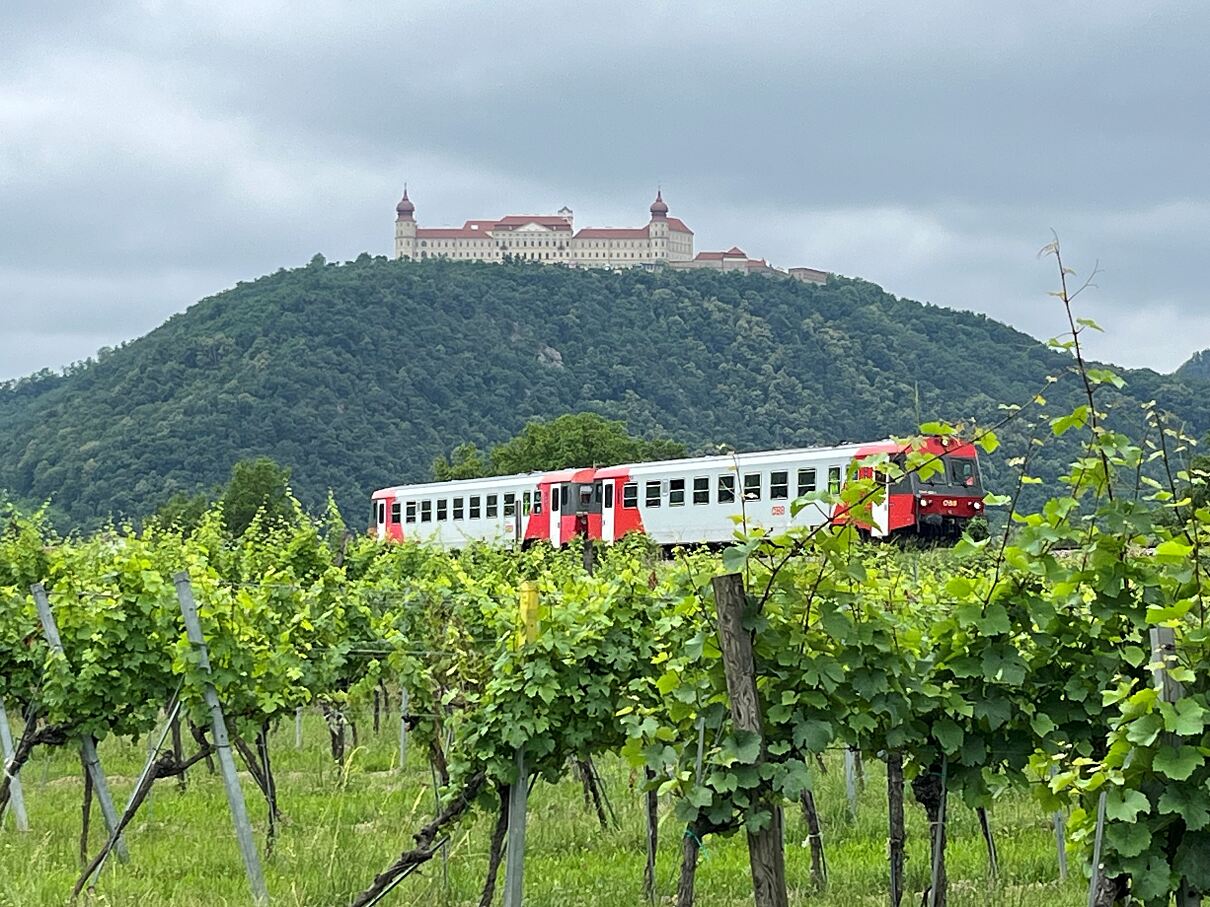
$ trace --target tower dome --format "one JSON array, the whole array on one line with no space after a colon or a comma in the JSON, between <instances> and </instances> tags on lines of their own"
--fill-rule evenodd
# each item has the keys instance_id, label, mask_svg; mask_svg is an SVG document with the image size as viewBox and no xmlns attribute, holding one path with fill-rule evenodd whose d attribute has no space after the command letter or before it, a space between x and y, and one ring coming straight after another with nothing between
<instances>
[{"instance_id":1,"label":"tower dome","mask_svg":"<svg viewBox=\"0 0 1210 907\"><path fill-rule=\"evenodd\" d=\"M650 212L653 218L661 219L667 216L669 209L668 205L663 200L661 191L657 189L657 197L650 207Z\"/></svg>"},{"instance_id":2,"label":"tower dome","mask_svg":"<svg viewBox=\"0 0 1210 907\"><path fill-rule=\"evenodd\" d=\"M398 218L408 220L412 219L415 211L415 205L409 200L406 184L402 198L397 205L396 208Z\"/></svg>"}]
</instances>

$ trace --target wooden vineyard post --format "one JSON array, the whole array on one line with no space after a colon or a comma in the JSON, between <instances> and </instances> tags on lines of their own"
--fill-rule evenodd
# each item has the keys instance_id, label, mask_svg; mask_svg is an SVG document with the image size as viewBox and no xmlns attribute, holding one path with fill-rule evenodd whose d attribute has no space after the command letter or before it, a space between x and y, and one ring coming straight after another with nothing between
<instances>
[{"instance_id":1,"label":"wooden vineyard post","mask_svg":"<svg viewBox=\"0 0 1210 907\"><path fill-rule=\"evenodd\" d=\"M523 887L527 800L528 796L528 770L523 743L516 751L517 778L510 788L508 802L507 844L505 856L505 872L504 907L521 907L523 900ZM539 618L540 602L537 583L532 581L522 581L519 591L519 617L522 628L518 644L523 645L536 641L540 630Z\"/></svg>"},{"instance_id":2,"label":"wooden vineyard post","mask_svg":"<svg viewBox=\"0 0 1210 907\"><path fill-rule=\"evenodd\" d=\"M653 903L657 899L656 880L656 863L658 851L658 790L652 786L645 794L646 842L646 860L644 874L644 896ZM654 780L654 773L649 767L646 771L647 784L651 785Z\"/></svg>"},{"instance_id":3,"label":"wooden vineyard post","mask_svg":"<svg viewBox=\"0 0 1210 907\"><path fill-rule=\"evenodd\" d=\"M1101 860L1103 848L1107 803L1107 792L1102 788L1098 801L1097 817L1095 827L1094 842L1088 896L1088 907L1096 907L1098 893L1101 881Z\"/></svg>"},{"instance_id":4,"label":"wooden vineyard post","mask_svg":"<svg viewBox=\"0 0 1210 907\"><path fill-rule=\"evenodd\" d=\"M736 729L756 734L760 741L761 754L758 758L763 761L764 753L762 717L756 679L752 640L743 623L747 602L742 576L738 574L729 574L713 578L720 647L723 657L732 721ZM788 907L780 809L771 803L772 819L766 827L756 832L748 831L747 836L756 907Z\"/></svg>"},{"instance_id":5,"label":"wooden vineyard post","mask_svg":"<svg viewBox=\"0 0 1210 907\"><path fill-rule=\"evenodd\" d=\"M1172 676L1170 670L1177 658L1177 648L1174 628L1169 627L1150 627L1151 659L1154 680L1162 701L1170 703L1177 703L1184 696L1183 685ZM1202 900L1200 895L1189 890L1187 880L1182 878L1176 896L1176 907L1200 907Z\"/></svg>"},{"instance_id":6,"label":"wooden vineyard post","mask_svg":"<svg viewBox=\"0 0 1210 907\"><path fill-rule=\"evenodd\" d=\"M891 907L900 907L904 890L903 877L905 849L904 793L905 789L902 752L890 751L887 756L888 822L888 851L890 878L889 901Z\"/></svg>"},{"instance_id":7,"label":"wooden vineyard post","mask_svg":"<svg viewBox=\"0 0 1210 907\"><path fill-rule=\"evenodd\" d=\"M16 830L20 832L27 832L29 828L22 787L18 777L12 776L10 783L10 804ZM3 701L0 699L0 757L2 757L4 770L7 772L14 755L14 749L11 729Z\"/></svg>"},{"instance_id":8,"label":"wooden vineyard post","mask_svg":"<svg viewBox=\"0 0 1210 907\"><path fill-rule=\"evenodd\" d=\"M1059 876L1060 881L1066 881L1068 874L1068 864L1066 844L1066 816L1064 810L1055 810L1053 817L1053 823L1056 845ZM1052 779L1058 771L1052 764L1049 775Z\"/></svg>"},{"instance_id":9,"label":"wooden vineyard post","mask_svg":"<svg viewBox=\"0 0 1210 907\"><path fill-rule=\"evenodd\" d=\"M933 833L932 850L931 879L926 907L945 907L947 895L947 883L945 861L945 855L947 834L948 780L948 760L943 756L941 766L940 790L937 820Z\"/></svg>"},{"instance_id":10,"label":"wooden vineyard post","mask_svg":"<svg viewBox=\"0 0 1210 907\"><path fill-rule=\"evenodd\" d=\"M409 696L407 688L402 686L400 700L400 721L399 744L399 764L401 772L406 770L408 751Z\"/></svg>"},{"instance_id":11,"label":"wooden vineyard post","mask_svg":"<svg viewBox=\"0 0 1210 907\"><path fill-rule=\"evenodd\" d=\"M100 805L107 832L112 836L118 826L118 816L96 748L95 741L90 734L82 734L80 740L82 760L92 782L95 793ZM53 652L65 657L64 650L47 593L43 585L38 583L31 586L46 641ZM124 840L119 837L114 849L122 863L130 859Z\"/></svg>"},{"instance_id":12,"label":"wooden vineyard post","mask_svg":"<svg viewBox=\"0 0 1210 907\"><path fill-rule=\"evenodd\" d=\"M517 779L509 788L507 844L505 858L505 872L504 907L523 907L523 885L528 785L528 773L523 747L518 747L516 757Z\"/></svg>"},{"instance_id":13,"label":"wooden vineyard post","mask_svg":"<svg viewBox=\"0 0 1210 907\"><path fill-rule=\"evenodd\" d=\"M197 653L198 666L207 679L203 688L203 696L211 716L214 747L217 754L238 843L243 860L254 902L258 905L268 905L269 901L266 885L255 844L231 749L225 721L215 687L210 679L210 666L207 649L188 575L180 571L174 578L179 603L189 641Z\"/></svg>"},{"instance_id":14,"label":"wooden vineyard post","mask_svg":"<svg viewBox=\"0 0 1210 907\"><path fill-rule=\"evenodd\" d=\"M850 821L856 821L858 813L858 791L857 774L856 751L850 747L844 750L844 767L846 794Z\"/></svg>"}]
</instances>

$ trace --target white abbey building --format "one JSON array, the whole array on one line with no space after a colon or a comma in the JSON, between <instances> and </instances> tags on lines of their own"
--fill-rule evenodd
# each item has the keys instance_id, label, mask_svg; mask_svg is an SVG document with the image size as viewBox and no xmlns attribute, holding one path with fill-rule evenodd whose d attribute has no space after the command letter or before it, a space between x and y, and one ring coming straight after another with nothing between
<instances>
[{"instance_id":1,"label":"white abbey building","mask_svg":"<svg viewBox=\"0 0 1210 907\"><path fill-rule=\"evenodd\" d=\"M762 259L751 259L735 246L725 252L694 252L694 232L680 219L668 215L669 208L659 191L649 209L650 219L646 226L635 228L574 228L573 212L566 206L554 215L512 215L496 220L468 220L460 227L419 227L415 218L415 207L405 190L396 208L395 235L395 259L409 260L440 258L468 261L499 262L516 259L575 267L708 269L754 273L823 283L828 274L810 268L776 269Z\"/></svg>"},{"instance_id":2,"label":"white abbey building","mask_svg":"<svg viewBox=\"0 0 1210 907\"><path fill-rule=\"evenodd\" d=\"M554 215L512 215L496 220L468 220L461 227L447 228L419 227L415 219L415 208L405 189L403 197L396 207L395 258L416 260L437 257L459 260L500 262L506 257L572 266L617 268L660 265L672 262L687 262L693 260L693 232L680 219L668 216L668 207L659 193L650 207L650 221L642 228L574 228L572 211L565 207Z\"/></svg>"}]
</instances>

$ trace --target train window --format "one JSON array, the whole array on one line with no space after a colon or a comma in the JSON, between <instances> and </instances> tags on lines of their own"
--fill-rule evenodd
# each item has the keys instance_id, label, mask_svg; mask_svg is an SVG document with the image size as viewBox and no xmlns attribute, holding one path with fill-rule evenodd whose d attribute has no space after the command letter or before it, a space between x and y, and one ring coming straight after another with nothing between
<instances>
[{"instance_id":1,"label":"train window","mask_svg":"<svg viewBox=\"0 0 1210 907\"><path fill-rule=\"evenodd\" d=\"M669 480L669 506L683 506L685 502L685 480L682 478Z\"/></svg>"},{"instance_id":2,"label":"train window","mask_svg":"<svg viewBox=\"0 0 1210 907\"><path fill-rule=\"evenodd\" d=\"M841 467L837 466L833 466L828 468L828 491L834 494L839 492L841 488Z\"/></svg>"},{"instance_id":3,"label":"train window","mask_svg":"<svg viewBox=\"0 0 1210 907\"><path fill-rule=\"evenodd\" d=\"M503 494L503 517L510 517L514 516L516 508L516 498L515 493L510 493Z\"/></svg>"},{"instance_id":4,"label":"train window","mask_svg":"<svg viewBox=\"0 0 1210 907\"><path fill-rule=\"evenodd\" d=\"M522 515L529 515L531 511L532 497L530 491L524 491L522 497Z\"/></svg>"},{"instance_id":5,"label":"train window","mask_svg":"<svg viewBox=\"0 0 1210 907\"><path fill-rule=\"evenodd\" d=\"M800 468L797 472L797 496L801 497L805 495L816 491L817 487L816 471L815 468Z\"/></svg>"},{"instance_id":6,"label":"train window","mask_svg":"<svg viewBox=\"0 0 1210 907\"><path fill-rule=\"evenodd\" d=\"M564 484L560 489L559 496L560 505L565 511L567 506L569 496L568 485Z\"/></svg>"},{"instance_id":7,"label":"train window","mask_svg":"<svg viewBox=\"0 0 1210 907\"><path fill-rule=\"evenodd\" d=\"M498 495L494 494L488 494L485 499L485 516L488 518L496 518L498 515Z\"/></svg>"},{"instance_id":8,"label":"train window","mask_svg":"<svg viewBox=\"0 0 1210 907\"><path fill-rule=\"evenodd\" d=\"M429 500L425 500L420 503L420 519L422 523L432 522L432 502Z\"/></svg>"},{"instance_id":9,"label":"train window","mask_svg":"<svg viewBox=\"0 0 1210 907\"><path fill-rule=\"evenodd\" d=\"M380 501L376 503L375 508L376 516L375 521L379 524L385 524L385 503Z\"/></svg>"},{"instance_id":10,"label":"train window","mask_svg":"<svg viewBox=\"0 0 1210 907\"><path fill-rule=\"evenodd\" d=\"M693 501L694 505L709 504L709 478L703 476L693 478Z\"/></svg>"},{"instance_id":11,"label":"train window","mask_svg":"<svg viewBox=\"0 0 1210 907\"><path fill-rule=\"evenodd\" d=\"M962 459L954 458L950 460L951 475L955 484L970 486L975 485L975 461L971 459Z\"/></svg>"},{"instance_id":12,"label":"train window","mask_svg":"<svg viewBox=\"0 0 1210 907\"><path fill-rule=\"evenodd\" d=\"M391 524L397 524L401 522L401 503L393 503L391 506Z\"/></svg>"},{"instance_id":13,"label":"train window","mask_svg":"<svg viewBox=\"0 0 1210 907\"><path fill-rule=\"evenodd\" d=\"M656 508L661 506L661 483L658 481L648 481L646 484L645 499L645 505L650 508Z\"/></svg>"},{"instance_id":14,"label":"train window","mask_svg":"<svg viewBox=\"0 0 1210 907\"><path fill-rule=\"evenodd\" d=\"M538 514L542 513L542 495L540 489L536 489L533 491L532 502L532 507L533 513Z\"/></svg>"},{"instance_id":15,"label":"train window","mask_svg":"<svg viewBox=\"0 0 1210 907\"><path fill-rule=\"evenodd\" d=\"M788 498L788 471L773 471L770 475L770 499L784 499Z\"/></svg>"},{"instance_id":16,"label":"train window","mask_svg":"<svg viewBox=\"0 0 1210 907\"><path fill-rule=\"evenodd\" d=\"M638 497L638 485L634 481L623 485L623 490L622 507L628 509L636 509Z\"/></svg>"},{"instance_id":17,"label":"train window","mask_svg":"<svg viewBox=\"0 0 1210 907\"><path fill-rule=\"evenodd\" d=\"M614 483L610 481L604 485L604 508L611 509L614 505Z\"/></svg>"},{"instance_id":18,"label":"train window","mask_svg":"<svg viewBox=\"0 0 1210 907\"><path fill-rule=\"evenodd\" d=\"M481 500L480 496L471 496L469 499L469 519L481 519Z\"/></svg>"},{"instance_id":19,"label":"train window","mask_svg":"<svg viewBox=\"0 0 1210 907\"><path fill-rule=\"evenodd\" d=\"M417 518L417 507L416 502L412 501L406 502L405 515L406 523L415 523Z\"/></svg>"},{"instance_id":20,"label":"train window","mask_svg":"<svg viewBox=\"0 0 1210 907\"><path fill-rule=\"evenodd\" d=\"M448 503L447 499L438 499L436 503L436 521L445 521L448 517Z\"/></svg>"},{"instance_id":21,"label":"train window","mask_svg":"<svg viewBox=\"0 0 1210 907\"><path fill-rule=\"evenodd\" d=\"M559 489L556 487L552 487L551 492L551 509L552 513L557 513L560 508L560 502Z\"/></svg>"},{"instance_id":22,"label":"train window","mask_svg":"<svg viewBox=\"0 0 1210 907\"><path fill-rule=\"evenodd\" d=\"M725 474L718 477L718 503L733 503L735 500L735 475Z\"/></svg>"},{"instance_id":23,"label":"train window","mask_svg":"<svg viewBox=\"0 0 1210 907\"><path fill-rule=\"evenodd\" d=\"M460 497L453 498L452 513L452 518L455 520L460 520L464 518L464 499Z\"/></svg>"},{"instance_id":24,"label":"train window","mask_svg":"<svg viewBox=\"0 0 1210 907\"><path fill-rule=\"evenodd\" d=\"M762 473L749 473L744 475L744 480L743 489L744 499L748 501L755 501L760 500L761 496L762 482Z\"/></svg>"}]
</instances>

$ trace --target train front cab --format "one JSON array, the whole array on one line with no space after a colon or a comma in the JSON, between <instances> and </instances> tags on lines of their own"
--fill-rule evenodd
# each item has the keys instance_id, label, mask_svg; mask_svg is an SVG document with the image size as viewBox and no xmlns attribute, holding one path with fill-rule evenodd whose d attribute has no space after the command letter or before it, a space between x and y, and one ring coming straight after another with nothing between
<instances>
[{"instance_id":1,"label":"train front cab","mask_svg":"<svg viewBox=\"0 0 1210 907\"><path fill-rule=\"evenodd\" d=\"M983 515L983 501L984 495L976 449L973 444L949 438L930 438L929 450L942 456L943 469L923 480L917 475L911 476L915 507L915 526L918 533L926 536L954 538L960 535L971 519Z\"/></svg>"},{"instance_id":2,"label":"train front cab","mask_svg":"<svg viewBox=\"0 0 1210 907\"><path fill-rule=\"evenodd\" d=\"M606 495L603 481L595 479L595 469L579 469L546 474L539 483L540 494L548 506L549 518L549 541L555 547L562 547L578 536L594 539L602 539L602 523Z\"/></svg>"},{"instance_id":3,"label":"train front cab","mask_svg":"<svg viewBox=\"0 0 1210 907\"><path fill-rule=\"evenodd\" d=\"M924 443L924 451L942 457L941 470L923 480L914 472L896 481L872 468L859 464L863 458L876 454L890 454L893 461L902 467L906 461L907 448L882 444L864 448L856 454L858 478L881 478L886 487L884 499L872 507L873 525L861 527L875 538L903 535L951 538L959 536L971 519L983 513L983 492L976 449L973 444L952 438L928 437Z\"/></svg>"}]
</instances>

